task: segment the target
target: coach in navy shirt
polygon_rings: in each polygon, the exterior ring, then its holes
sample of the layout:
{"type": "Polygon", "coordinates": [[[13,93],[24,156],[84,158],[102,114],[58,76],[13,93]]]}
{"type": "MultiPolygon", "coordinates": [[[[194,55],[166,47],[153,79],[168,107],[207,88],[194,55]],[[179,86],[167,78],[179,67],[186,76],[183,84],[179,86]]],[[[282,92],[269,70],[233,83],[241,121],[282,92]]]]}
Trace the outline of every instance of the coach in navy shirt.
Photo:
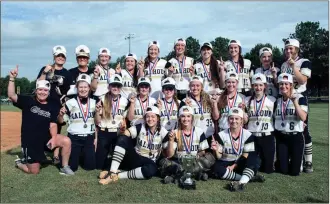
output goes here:
{"type": "Polygon", "coordinates": [[[18,65],[16,69],[12,70],[9,75],[10,78],[8,86],[8,96],[15,106],[22,110],[21,144],[23,156],[25,158],[15,160],[16,164],[16,167],[27,173],[38,174],[40,170],[40,163],[46,159],[44,152],[46,145],[50,151],[56,147],[62,147],[62,152],[61,150],[63,168],[59,169],[61,174],[70,175],[74,175],[74,174],[68,165],[68,161],[71,153],[71,143],[70,139],[61,135],[57,134],[57,126],[56,122],[58,114],[57,108],[52,105],[53,101],[48,98],[51,86],[48,80],[38,80],[36,84],[36,91],[34,97],[19,95],[15,93],[15,86],[14,81],[18,74],[18,65]]]}

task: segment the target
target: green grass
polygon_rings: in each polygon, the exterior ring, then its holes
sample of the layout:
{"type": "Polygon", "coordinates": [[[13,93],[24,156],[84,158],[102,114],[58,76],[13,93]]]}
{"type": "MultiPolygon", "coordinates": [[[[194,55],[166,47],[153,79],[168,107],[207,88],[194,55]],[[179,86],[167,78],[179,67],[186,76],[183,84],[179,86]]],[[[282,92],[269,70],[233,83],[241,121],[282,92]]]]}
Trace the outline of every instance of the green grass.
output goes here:
{"type": "Polygon", "coordinates": [[[104,186],[98,184],[97,176],[100,171],[85,171],[80,168],[74,177],[66,177],[59,175],[57,168],[50,166],[42,169],[40,174],[35,176],[25,174],[14,168],[14,163],[15,155],[19,153],[19,149],[12,150],[1,155],[1,202],[90,202],[96,203],[131,202],[151,202],[155,203],[162,202],[198,203],[205,202],[211,203],[230,202],[252,202],[257,203],[279,202],[284,203],[291,202],[329,202],[329,165],[328,161],[329,157],[328,118],[328,104],[311,104],[310,117],[311,132],[313,139],[313,158],[314,172],[310,174],[303,173],[297,177],[286,176],[276,173],[269,175],[265,175],[266,179],[266,183],[249,183],[244,193],[234,193],[230,192],[224,188],[228,181],[213,180],[197,182],[197,190],[193,191],[187,191],[179,189],[176,185],[172,184],[165,185],[161,184],[159,178],[154,178],[148,181],[140,180],[121,180],[117,183],[104,186]]]}

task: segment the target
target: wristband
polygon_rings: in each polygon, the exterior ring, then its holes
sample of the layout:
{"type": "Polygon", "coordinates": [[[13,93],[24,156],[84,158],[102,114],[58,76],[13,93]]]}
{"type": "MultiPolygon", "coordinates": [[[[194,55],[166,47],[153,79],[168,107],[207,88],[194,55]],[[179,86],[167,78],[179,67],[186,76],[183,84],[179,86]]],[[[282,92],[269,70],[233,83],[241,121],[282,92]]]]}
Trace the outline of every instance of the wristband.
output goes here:
{"type": "Polygon", "coordinates": [[[9,79],[9,81],[14,82],[16,80],[12,79],[9,79]]]}

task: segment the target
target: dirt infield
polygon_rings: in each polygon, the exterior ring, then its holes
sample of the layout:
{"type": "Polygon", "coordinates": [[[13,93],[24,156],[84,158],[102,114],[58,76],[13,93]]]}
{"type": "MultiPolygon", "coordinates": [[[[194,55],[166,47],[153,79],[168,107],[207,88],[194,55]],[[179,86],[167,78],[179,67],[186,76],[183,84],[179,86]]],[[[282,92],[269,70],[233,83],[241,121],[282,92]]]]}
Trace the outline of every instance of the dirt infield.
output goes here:
{"type": "Polygon", "coordinates": [[[21,121],[21,113],[19,112],[1,112],[1,152],[11,149],[20,145],[20,141],[21,121]]]}

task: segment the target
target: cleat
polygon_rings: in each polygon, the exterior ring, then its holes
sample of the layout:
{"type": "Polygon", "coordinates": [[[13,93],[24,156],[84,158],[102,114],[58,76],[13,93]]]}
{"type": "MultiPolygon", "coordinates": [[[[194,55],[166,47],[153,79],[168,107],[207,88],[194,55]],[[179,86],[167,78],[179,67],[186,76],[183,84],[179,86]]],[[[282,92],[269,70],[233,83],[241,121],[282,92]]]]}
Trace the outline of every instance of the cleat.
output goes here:
{"type": "Polygon", "coordinates": [[[244,191],[245,184],[239,183],[239,181],[234,181],[230,183],[229,186],[229,190],[233,192],[240,192],[244,191]]]}
{"type": "Polygon", "coordinates": [[[111,182],[115,182],[118,181],[119,177],[118,178],[118,173],[108,172],[106,176],[105,177],[105,178],[99,180],[99,184],[105,185],[111,183],[111,182]]]}
{"type": "Polygon", "coordinates": [[[18,168],[18,166],[22,164],[22,160],[21,159],[17,157],[18,158],[14,160],[15,164],[15,167],[18,168]]]}
{"type": "Polygon", "coordinates": [[[313,171],[313,166],[311,162],[305,162],[305,164],[303,170],[305,173],[312,173],[313,171]]]}
{"type": "Polygon", "coordinates": [[[164,184],[174,183],[172,182],[174,182],[174,178],[171,176],[166,176],[164,179],[164,184]]]}
{"type": "Polygon", "coordinates": [[[63,166],[65,167],[61,168],[59,173],[62,175],[68,176],[72,176],[76,174],[71,170],[70,166],[66,165],[68,166],[63,166]]]}
{"type": "Polygon", "coordinates": [[[101,171],[98,177],[100,179],[104,179],[108,173],[108,171],[101,171]]]}
{"type": "Polygon", "coordinates": [[[265,182],[265,177],[264,176],[260,174],[257,174],[251,178],[250,182],[265,182]]]}

